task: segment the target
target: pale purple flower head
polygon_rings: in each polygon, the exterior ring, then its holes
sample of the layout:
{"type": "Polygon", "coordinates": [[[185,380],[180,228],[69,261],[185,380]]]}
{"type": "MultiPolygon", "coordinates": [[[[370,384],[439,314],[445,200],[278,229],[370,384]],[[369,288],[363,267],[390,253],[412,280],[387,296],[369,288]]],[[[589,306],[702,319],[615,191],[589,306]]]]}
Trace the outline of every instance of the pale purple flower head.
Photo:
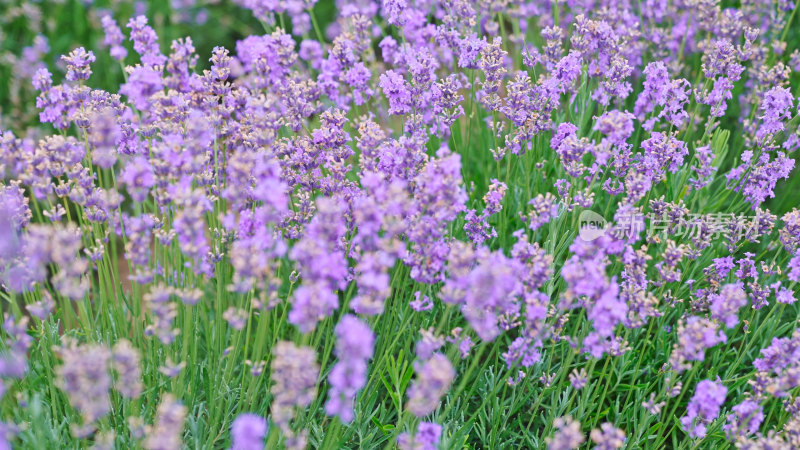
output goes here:
{"type": "Polygon", "coordinates": [[[157,66],[161,66],[166,62],[166,57],[161,53],[158,42],[158,37],[154,30],[149,26],[147,18],[142,15],[130,19],[127,26],[131,31],[130,39],[133,43],[134,50],[141,56],[141,60],[144,65],[150,67],[157,66]]]}
{"type": "Polygon", "coordinates": [[[34,75],[32,79],[32,84],[35,89],[39,91],[44,92],[48,91],[52,86],[52,75],[47,68],[43,67],[37,70],[34,75]]]}
{"type": "Polygon", "coordinates": [[[91,74],[90,64],[97,60],[92,51],[86,51],[83,47],[79,47],[71,52],[69,55],[64,55],[60,58],[67,64],[67,70],[66,79],[70,81],[88,80],[91,74]]]}
{"type": "Polygon", "coordinates": [[[415,311],[419,312],[428,311],[432,310],[434,305],[429,296],[425,295],[422,295],[420,291],[416,291],[414,294],[414,298],[409,304],[411,308],[415,311]]]}
{"type": "Polygon", "coordinates": [[[153,427],[149,429],[143,445],[146,450],[178,450],[183,447],[183,430],[188,408],[181,403],[171,394],[164,394],[158,407],[156,412],[157,416],[153,427]]]}
{"type": "Polygon", "coordinates": [[[616,145],[623,144],[632,134],[634,130],[633,122],[634,118],[633,114],[626,111],[612,110],[606,112],[597,118],[593,129],[602,133],[605,137],[602,139],[611,145],[616,145]]]}
{"type": "Polygon", "coordinates": [[[122,45],[124,41],[124,36],[116,21],[109,15],[104,15],[101,20],[101,21],[105,34],[104,44],[110,48],[110,53],[113,58],[118,61],[124,60],[127,55],[127,49],[122,45]]]}
{"type": "Polygon", "coordinates": [[[354,416],[353,406],[357,392],[365,386],[367,381],[367,363],[372,356],[375,337],[368,325],[353,315],[345,315],[336,326],[335,331],[337,339],[335,353],[339,361],[335,364],[328,377],[330,385],[329,398],[325,406],[326,412],[330,415],[336,415],[344,422],[349,422],[353,420],[354,416]]]}
{"type": "Polygon", "coordinates": [[[311,404],[316,395],[316,387],[319,374],[319,367],[316,361],[316,352],[310,347],[299,347],[288,341],[279,341],[273,349],[273,359],[271,365],[271,377],[273,384],[270,391],[273,395],[273,400],[271,409],[272,419],[283,431],[289,430],[289,423],[295,414],[295,407],[303,408],[311,404]]]}
{"type": "Polygon", "coordinates": [[[156,183],[154,170],[147,158],[143,156],[137,156],[128,162],[121,173],[120,180],[128,187],[128,191],[133,199],[138,202],[144,202],[148,196],[150,190],[156,183]]]}
{"type": "Polygon", "coordinates": [[[138,350],[134,348],[130,341],[123,339],[114,344],[112,351],[111,367],[117,372],[117,378],[114,384],[115,388],[123,397],[130,398],[138,398],[141,394],[143,390],[140,363],[141,356],[138,350]]]}
{"type": "Polygon", "coordinates": [[[389,103],[389,113],[392,114],[402,115],[410,112],[412,107],[412,97],[408,83],[401,74],[393,70],[388,70],[380,76],[379,86],[380,86],[389,103]]]}
{"type": "Polygon", "coordinates": [[[382,0],[382,15],[390,25],[402,26],[404,22],[403,14],[408,5],[407,0],[382,0]]]}
{"type": "Polygon", "coordinates": [[[719,328],[717,324],[708,319],[696,316],[692,316],[686,322],[679,325],[678,334],[678,342],[674,345],[672,353],[670,357],[670,363],[677,371],[681,372],[690,367],[687,361],[703,361],[705,357],[705,350],[719,344],[727,341],[727,337],[719,328]]]}
{"type": "Polygon", "coordinates": [[[82,426],[74,426],[72,432],[77,437],[83,437],[92,432],[94,423],[111,411],[111,401],[110,397],[111,379],[109,372],[111,357],[111,351],[104,346],[97,344],[88,344],[80,345],[74,341],[69,341],[65,346],[59,349],[63,364],[57,369],[58,377],[57,385],[67,393],[70,402],[81,414],[83,421],[82,426]]]}
{"type": "Polygon", "coordinates": [[[231,426],[231,431],[232,445],[230,450],[263,450],[265,444],[264,440],[268,430],[268,424],[266,419],[258,415],[250,413],[242,413],[233,422],[231,426]]]}
{"type": "Polygon", "coordinates": [[[702,438],[706,436],[707,429],[707,425],[716,419],[727,394],[727,388],[720,382],[716,382],[709,380],[703,380],[698,383],[694,394],[687,407],[687,414],[681,418],[681,424],[688,433],[691,438],[702,438]]]}
{"type": "Polygon", "coordinates": [[[719,293],[711,295],[711,303],[710,308],[712,317],[723,322],[728,329],[734,326],[738,323],[738,310],[747,304],[747,295],[744,290],[741,283],[723,285],[719,293]]]}
{"type": "Polygon", "coordinates": [[[159,71],[147,66],[136,66],[128,76],[128,81],[120,87],[120,94],[127,96],[137,109],[142,110],[146,109],[150,102],[150,98],[155,94],[162,91],[163,87],[163,80],[159,71]]]}
{"type": "Polygon", "coordinates": [[[556,197],[552,194],[548,192],[547,193],[538,195],[529,202],[531,209],[529,216],[529,228],[534,231],[545,225],[558,216],[559,208],[559,203],[556,197]]]}
{"type": "Polygon", "coordinates": [[[760,108],[763,113],[760,117],[762,119],[762,123],[755,136],[762,139],[785,129],[784,121],[791,118],[791,111],[794,106],[794,98],[790,90],[782,87],[776,86],[765,93],[760,108]]]}
{"type": "Polygon", "coordinates": [[[590,434],[590,438],[595,444],[592,450],[616,450],[624,447],[626,439],[625,432],[617,428],[612,424],[607,422],[602,424],[600,429],[593,429],[590,434]]]}
{"type": "Polygon", "coordinates": [[[569,376],[570,383],[575,390],[580,390],[587,385],[588,379],[587,373],[585,369],[577,370],[579,369],[574,369],[569,376]]]}
{"type": "Polygon", "coordinates": [[[436,410],[443,395],[448,391],[455,376],[455,372],[448,358],[440,353],[436,353],[429,359],[416,367],[417,377],[408,389],[407,409],[417,417],[424,417],[436,410]]]}
{"type": "Polygon", "coordinates": [[[763,408],[758,402],[751,399],[747,399],[736,405],[731,408],[733,412],[726,417],[727,423],[722,427],[729,439],[735,439],[740,436],[752,435],[758,433],[761,424],[764,418],[763,408]]]}
{"type": "Polygon", "coordinates": [[[417,428],[416,434],[412,437],[410,433],[405,432],[398,436],[397,446],[402,450],[438,450],[442,432],[442,427],[438,424],[430,422],[420,422],[417,428]]]}
{"type": "Polygon", "coordinates": [[[581,430],[581,424],[569,416],[556,418],[553,423],[553,427],[557,430],[552,437],[546,439],[547,446],[548,450],[569,450],[576,449],[585,442],[585,436],[581,430]]]}
{"type": "MultiPolygon", "coordinates": [[[[12,450],[11,442],[19,430],[16,426],[12,424],[8,424],[4,422],[0,421],[0,450],[12,450]]],[[[1,382],[0,386],[2,386],[1,382]]]]}

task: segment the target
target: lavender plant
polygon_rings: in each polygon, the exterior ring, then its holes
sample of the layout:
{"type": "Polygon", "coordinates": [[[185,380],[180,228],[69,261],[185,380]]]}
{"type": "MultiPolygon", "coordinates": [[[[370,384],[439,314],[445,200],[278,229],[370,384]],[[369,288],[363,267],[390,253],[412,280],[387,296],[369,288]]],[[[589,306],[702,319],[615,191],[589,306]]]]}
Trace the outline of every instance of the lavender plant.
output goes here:
{"type": "Polygon", "coordinates": [[[800,145],[800,6],[787,0],[732,2],[704,0],[470,2],[465,0],[264,1],[140,3],[0,2],[0,196],[0,448],[274,449],[625,448],[800,448],[800,180],[795,165],[800,145]]]}

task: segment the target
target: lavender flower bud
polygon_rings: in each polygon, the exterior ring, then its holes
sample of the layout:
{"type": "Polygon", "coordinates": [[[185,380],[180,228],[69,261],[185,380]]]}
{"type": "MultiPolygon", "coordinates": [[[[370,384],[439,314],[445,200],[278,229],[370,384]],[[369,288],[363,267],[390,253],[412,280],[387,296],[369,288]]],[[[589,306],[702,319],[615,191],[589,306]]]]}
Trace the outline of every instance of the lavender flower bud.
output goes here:
{"type": "Polygon", "coordinates": [[[125,397],[130,398],[137,398],[141,395],[143,387],[141,381],[140,354],[132,345],[129,341],[124,339],[117,342],[112,350],[112,366],[117,373],[118,377],[114,387],[125,397]]]}
{"type": "Polygon", "coordinates": [[[90,64],[97,60],[92,51],[87,52],[83,47],[79,47],[71,52],[69,55],[64,55],[60,58],[67,63],[67,69],[66,80],[73,81],[88,80],[91,74],[90,64]]]}
{"type": "Polygon", "coordinates": [[[294,416],[294,408],[300,408],[309,406],[316,395],[316,386],[319,374],[319,367],[316,362],[316,354],[314,350],[308,347],[299,347],[290,342],[282,341],[277,343],[273,350],[273,359],[271,365],[271,377],[273,384],[270,390],[273,396],[272,410],[272,420],[286,433],[290,430],[289,423],[294,416]]]}
{"type": "Polygon", "coordinates": [[[184,423],[187,413],[187,408],[183,405],[171,394],[165,394],[162,398],[156,413],[156,423],[147,429],[146,436],[143,446],[148,450],[180,450],[183,446],[182,436],[183,434],[184,423]]]}
{"type": "Polygon", "coordinates": [[[439,404],[441,397],[448,391],[455,376],[455,372],[448,358],[440,353],[436,353],[429,359],[422,364],[417,363],[415,369],[417,377],[408,389],[408,395],[409,399],[407,405],[408,410],[418,417],[423,417],[435,411],[439,404]]]}
{"type": "Polygon", "coordinates": [[[109,412],[111,407],[110,398],[111,378],[109,374],[111,355],[111,351],[106,347],[95,344],[88,344],[80,345],[76,342],[68,340],[64,346],[57,349],[63,361],[62,365],[57,369],[58,381],[58,386],[65,391],[72,405],[81,413],[83,420],[83,427],[73,427],[73,433],[78,437],[83,437],[92,431],[92,425],[103,416],[109,412]]]}
{"type": "Polygon", "coordinates": [[[267,420],[262,417],[255,414],[247,413],[238,415],[231,426],[232,445],[230,450],[263,450],[264,446],[264,439],[267,433],[268,427],[267,420]]]}
{"type": "Polygon", "coordinates": [[[687,415],[681,418],[681,424],[687,431],[692,438],[703,438],[706,434],[706,426],[715,419],[719,414],[720,406],[724,403],[727,392],[727,388],[719,382],[715,382],[708,380],[702,380],[697,385],[696,390],[687,407],[687,415]]]}
{"type": "Polygon", "coordinates": [[[554,428],[556,428],[555,434],[550,438],[545,439],[549,450],[571,450],[579,447],[585,441],[585,437],[581,431],[579,422],[574,420],[569,416],[561,418],[556,418],[553,423],[554,428]]]}
{"type": "Polygon", "coordinates": [[[325,409],[328,414],[338,416],[342,422],[351,422],[354,417],[353,406],[357,392],[365,386],[367,381],[367,362],[372,356],[375,337],[369,326],[354,316],[346,315],[340,320],[335,329],[337,339],[335,353],[339,361],[335,364],[328,377],[331,387],[325,409]]]}

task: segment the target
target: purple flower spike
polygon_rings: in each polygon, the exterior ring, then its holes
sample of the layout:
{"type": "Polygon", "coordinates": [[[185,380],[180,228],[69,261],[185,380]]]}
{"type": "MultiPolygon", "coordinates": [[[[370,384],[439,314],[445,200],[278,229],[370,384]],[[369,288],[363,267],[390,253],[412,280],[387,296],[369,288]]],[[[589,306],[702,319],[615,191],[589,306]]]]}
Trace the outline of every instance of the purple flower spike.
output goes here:
{"type": "Polygon", "coordinates": [[[264,446],[264,442],[268,429],[267,419],[255,414],[247,413],[238,415],[231,426],[232,445],[230,450],[263,450],[264,446]]]}

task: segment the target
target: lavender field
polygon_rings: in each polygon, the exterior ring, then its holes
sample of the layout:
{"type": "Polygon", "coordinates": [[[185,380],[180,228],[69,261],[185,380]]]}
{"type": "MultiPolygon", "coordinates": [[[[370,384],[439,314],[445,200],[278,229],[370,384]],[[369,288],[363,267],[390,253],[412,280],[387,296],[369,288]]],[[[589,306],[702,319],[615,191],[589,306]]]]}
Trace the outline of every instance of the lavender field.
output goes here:
{"type": "Polygon", "coordinates": [[[0,449],[234,449],[800,449],[800,79],[800,0],[157,0],[0,0],[0,449]]]}

